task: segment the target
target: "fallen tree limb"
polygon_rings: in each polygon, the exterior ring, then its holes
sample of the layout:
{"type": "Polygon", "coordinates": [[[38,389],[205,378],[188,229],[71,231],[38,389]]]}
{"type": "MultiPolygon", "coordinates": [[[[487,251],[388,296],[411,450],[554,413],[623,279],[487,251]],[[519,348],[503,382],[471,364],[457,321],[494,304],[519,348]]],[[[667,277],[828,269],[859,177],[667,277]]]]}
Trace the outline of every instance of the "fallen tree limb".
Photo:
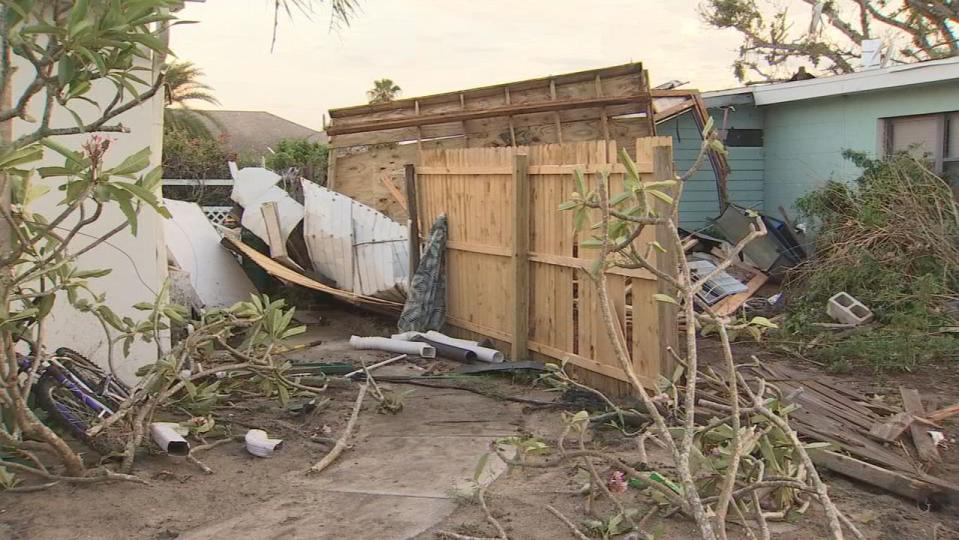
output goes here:
{"type": "Polygon", "coordinates": [[[589,538],[582,533],[576,526],[574,523],[573,523],[554,507],[548,504],[545,508],[549,511],[554,515],[568,527],[577,539],[582,540],[589,540],[589,538]]]}
{"type": "MultiPolygon", "coordinates": [[[[137,476],[128,474],[116,473],[108,469],[101,469],[102,474],[86,476],[64,476],[51,473],[15,462],[9,461],[4,461],[2,465],[6,468],[19,471],[37,476],[53,482],[40,486],[35,486],[39,489],[44,489],[50,487],[58,482],[64,482],[80,484],[86,484],[102,482],[121,481],[128,481],[138,483],[152,487],[151,483],[137,476]]],[[[24,488],[19,491],[28,491],[24,488]]]]}
{"type": "Polygon", "coordinates": [[[477,497],[488,521],[495,527],[499,535],[498,538],[501,540],[509,540],[507,535],[503,527],[494,517],[488,507],[485,500],[485,493],[486,487],[480,486],[477,491],[477,497]]]}
{"type": "Polygon", "coordinates": [[[308,474],[316,474],[321,472],[336,460],[346,447],[350,436],[353,430],[359,414],[368,387],[365,383],[360,386],[352,411],[350,418],[345,428],[343,433],[329,453],[324,456],[321,460],[310,468],[308,474]]]}

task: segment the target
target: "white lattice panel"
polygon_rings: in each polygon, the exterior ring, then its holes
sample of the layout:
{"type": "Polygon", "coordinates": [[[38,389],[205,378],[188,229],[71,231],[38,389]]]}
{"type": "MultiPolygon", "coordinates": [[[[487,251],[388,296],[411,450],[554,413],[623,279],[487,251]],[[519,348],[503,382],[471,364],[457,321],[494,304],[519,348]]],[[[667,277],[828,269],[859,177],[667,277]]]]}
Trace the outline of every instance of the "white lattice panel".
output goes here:
{"type": "Polygon", "coordinates": [[[212,223],[218,225],[222,225],[233,208],[229,206],[201,206],[203,212],[212,223]]]}

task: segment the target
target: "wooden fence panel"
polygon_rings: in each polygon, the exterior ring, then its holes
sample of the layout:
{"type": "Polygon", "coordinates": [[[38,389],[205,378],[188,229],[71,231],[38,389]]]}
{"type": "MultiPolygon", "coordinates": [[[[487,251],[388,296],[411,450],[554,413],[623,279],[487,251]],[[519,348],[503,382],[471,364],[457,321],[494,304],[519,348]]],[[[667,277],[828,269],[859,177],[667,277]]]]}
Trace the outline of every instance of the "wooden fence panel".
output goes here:
{"type": "MultiPolygon", "coordinates": [[[[629,392],[628,376],[616,356],[615,347],[606,330],[600,296],[588,272],[599,252],[579,245],[594,233],[589,230],[575,232],[573,213],[557,210],[577,188],[573,171],[583,172],[589,190],[605,179],[607,191],[616,194],[623,189],[625,168],[618,160],[616,141],[592,141],[524,147],[424,150],[419,153],[417,188],[423,228],[444,211],[449,218],[448,321],[454,327],[511,344],[513,357],[531,356],[553,362],[567,360],[581,381],[618,395],[629,392]],[[514,243],[514,229],[528,236],[528,247],[514,243]],[[513,340],[513,335],[525,328],[526,339],[513,340]],[[517,193],[529,198],[517,205],[517,193]]],[[[663,345],[675,342],[676,324],[651,296],[663,289],[650,271],[614,269],[606,272],[610,306],[634,369],[644,383],[651,386],[659,375],[672,373],[669,357],[662,352],[663,345]]],[[[637,165],[644,178],[654,177],[655,148],[671,141],[654,138],[636,142],[642,157],[637,165]]],[[[657,237],[651,227],[637,241],[642,250],[657,237]]],[[[590,212],[590,224],[600,220],[599,211],[590,212]]]]}

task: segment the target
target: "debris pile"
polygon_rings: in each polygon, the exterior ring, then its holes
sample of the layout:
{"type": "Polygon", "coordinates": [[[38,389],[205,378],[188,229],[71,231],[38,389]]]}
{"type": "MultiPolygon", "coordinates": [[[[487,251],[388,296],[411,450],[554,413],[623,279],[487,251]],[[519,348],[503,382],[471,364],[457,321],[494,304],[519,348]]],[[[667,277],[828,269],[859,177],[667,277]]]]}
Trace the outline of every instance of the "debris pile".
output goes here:
{"type": "Polygon", "coordinates": [[[959,349],[948,329],[956,326],[956,307],[959,297],[959,212],[948,183],[931,172],[922,161],[905,154],[877,162],[852,153],[847,156],[865,171],[853,185],[830,182],[797,201],[797,207],[816,224],[815,256],[796,268],[790,275],[786,293],[791,302],[787,329],[800,334],[823,334],[809,354],[818,357],[832,367],[842,367],[848,358],[874,358],[875,368],[909,369],[918,362],[959,357],[959,349]],[[838,292],[852,298],[872,315],[854,316],[857,329],[824,335],[817,327],[827,320],[825,307],[838,292]]]}

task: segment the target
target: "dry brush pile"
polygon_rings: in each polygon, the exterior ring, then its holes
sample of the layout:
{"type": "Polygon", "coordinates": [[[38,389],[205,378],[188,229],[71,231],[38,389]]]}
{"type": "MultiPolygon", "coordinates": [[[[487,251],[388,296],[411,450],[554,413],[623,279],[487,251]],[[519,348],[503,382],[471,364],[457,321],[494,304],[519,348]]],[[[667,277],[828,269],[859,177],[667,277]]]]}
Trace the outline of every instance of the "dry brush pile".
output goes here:
{"type": "Polygon", "coordinates": [[[911,369],[923,361],[958,359],[956,339],[941,330],[955,325],[959,306],[959,210],[948,182],[934,173],[929,164],[908,154],[899,154],[883,160],[873,160],[849,152],[846,156],[864,171],[854,183],[829,182],[796,202],[802,213],[816,225],[814,256],[792,272],[787,290],[790,306],[786,330],[818,342],[806,353],[838,368],[847,367],[846,358],[869,361],[876,369],[911,369]],[[824,307],[829,297],[843,290],[860,300],[875,313],[877,325],[842,334],[821,333],[812,323],[824,321],[824,307]]]}

